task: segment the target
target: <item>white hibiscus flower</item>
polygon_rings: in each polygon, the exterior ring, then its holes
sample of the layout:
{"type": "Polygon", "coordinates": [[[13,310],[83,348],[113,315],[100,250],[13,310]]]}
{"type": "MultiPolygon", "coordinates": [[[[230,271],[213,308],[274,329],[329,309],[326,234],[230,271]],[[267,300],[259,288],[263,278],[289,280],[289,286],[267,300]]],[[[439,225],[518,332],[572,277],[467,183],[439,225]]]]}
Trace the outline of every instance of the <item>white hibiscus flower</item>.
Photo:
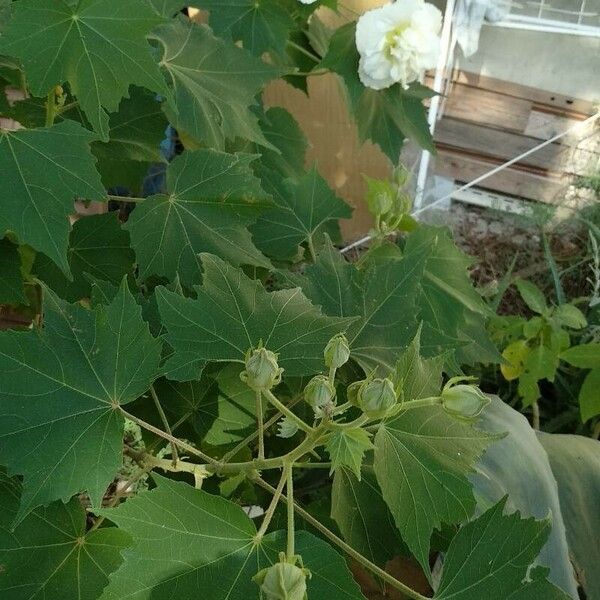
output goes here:
{"type": "Polygon", "coordinates": [[[435,67],[440,50],[440,40],[439,35],[442,19],[441,12],[434,6],[421,0],[400,0],[369,11],[359,18],[356,31],[356,44],[360,55],[359,76],[365,86],[378,90],[386,88],[399,81],[405,89],[411,81],[416,81],[424,70],[435,67]]]}

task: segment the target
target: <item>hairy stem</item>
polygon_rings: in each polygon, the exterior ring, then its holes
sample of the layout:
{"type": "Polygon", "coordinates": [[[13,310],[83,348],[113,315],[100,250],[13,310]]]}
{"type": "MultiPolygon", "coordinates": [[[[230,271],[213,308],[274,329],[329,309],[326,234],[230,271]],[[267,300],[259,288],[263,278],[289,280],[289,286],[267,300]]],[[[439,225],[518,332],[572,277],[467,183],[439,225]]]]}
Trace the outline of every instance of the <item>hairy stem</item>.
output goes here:
{"type": "Polygon", "coordinates": [[[315,263],[317,259],[317,256],[312,235],[309,235],[307,239],[307,244],[312,263],[315,263]]]}
{"type": "MultiPolygon", "coordinates": [[[[221,459],[223,463],[226,463],[242,449],[244,448],[258,437],[258,430],[250,434],[236,445],[233,449],[227,452],[221,459]]],[[[264,423],[264,430],[267,430],[279,420],[282,415],[279,411],[264,423]]],[[[300,399],[300,397],[296,397],[289,402],[287,406],[288,408],[292,408],[300,399]]]]}
{"type": "Polygon", "coordinates": [[[310,58],[317,63],[321,63],[321,59],[317,56],[304,48],[298,44],[290,40],[287,40],[287,44],[292,48],[293,48],[306,56],[310,58]]]}
{"type": "MultiPolygon", "coordinates": [[[[430,600],[398,580],[366,558],[336,535],[306,511],[297,504],[294,504],[294,511],[300,516],[357,562],[377,576],[412,600],[430,600]]],[[[259,477],[253,480],[259,485],[274,495],[276,491],[271,485],[259,477]]],[[[283,497],[282,500],[287,503],[287,498],[283,497]]]]}
{"type": "Polygon", "coordinates": [[[535,401],[532,405],[532,427],[535,431],[540,429],[540,413],[539,406],[537,401],[535,401]]]}
{"type": "Polygon", "coordinates": [[[258,444],[258,456],[259,460],[263,460],[265,456],[264,441],[264,425],[262,405],[262,396],[261,391],[257,390],[256,393],[256,414],[257,422],[258,444]]]}
{"type": "Polygon", "coordinates": [[[45,127],[51,127],[53,124],[57,113],[56,100],[56,95],[55,88],[51,88],[53,89],[48,93],[46,103],[46,108],[45,127]]]}
{"type": "Polygon", "coordinates": [[[122,202],[139,203],[143,202],[147,199],[140,197],[121,196],[115,195],[107,194],[108,199],[114,201],[122,202]]]}
{"type": "Polygon", "coordinates": [[[287,481],[287,471],[284,469],[278,485],[276,489],[273,488],[273,498],[266,511],[259,529],[256,535],[256,541],[260,541],[265,534],[271,521],[282,494],[283,489],[287,481]]]}
{"type": "MultiPolygon", "coordinates": [[[[159,415],[165,429],[168,434],[172,436],[172,431],[165,413],[163,409],[157,394],[153,385],[150,385],[150,392],[159,415]]],[[[172,453],[172,458],[173,466],[176,466],[179,459],[178,451],[177,446],[174,442],[170,442],[171,449],[172,453]]]]}
{"type": "Polygon", "coordinates": [[[295,556],[295,534],[294,511],[294,501],[293,478],[293,464],[289,464],[283,469],[286,475],[287,511],[287,539],[286,554],[289,561],[295,556]]]}
{"type": "Polygon", "coordinates": [[[295,422],[299,429],[300,429],[306,433],[313,433],[314,429],[307,424],[280,401],[276,398],[274,394],[269,390],[265,390],[264,393],[273,406],[278,409],[281,413],[290,419],[295,422]]]}

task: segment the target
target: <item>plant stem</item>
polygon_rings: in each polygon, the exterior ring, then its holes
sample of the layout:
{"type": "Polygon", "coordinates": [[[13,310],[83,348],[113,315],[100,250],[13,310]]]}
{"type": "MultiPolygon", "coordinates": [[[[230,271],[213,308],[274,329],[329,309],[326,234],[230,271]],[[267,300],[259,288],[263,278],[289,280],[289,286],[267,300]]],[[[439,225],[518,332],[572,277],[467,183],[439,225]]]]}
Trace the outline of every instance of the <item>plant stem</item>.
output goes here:
{"type": "Polygon", "coordinates": [[[288,560],[292,560],[295,554],[295,534],[294,511],[294,501],[293,478],[293,464],[288,464],[284,469],[284,473],[286,474],[287,510],[287,540],[286,553],[288,560]]]}
{"type": "Polygon", "coordinates": [[[55,88],[51,88],[53,89],[48,93],[46,103],[46,110],[45,127],[50,127],[53,125],[55,117],[57,113],[56,102],[56,97],[55,88]]]}
{"type": "MultiPolygon", "coordinates": [[[[150,385],[150,392],[155,404],[157,410],[167,433],[172,436],[172,431],[165,413],[161,405],[160,401],[153,385],[150,385]]],[[[178,454],[177,445],[173,442],[171,442],[172,460],[173,466],[175,467],[179,458],[178,454]]]]}
{"type": "Polygon", "coordinates": [[[261,391],[257,390],[256,393],[256,412],[258,435],[258,457],[261,461],[265,456],[264,447],[264,426],[262,404],[262,396],[261,391]]]}
{"type": "Polygon", "coordinates": [[[271,502],[265,513],[262,523],[256,535],[255,539],[258,543],[265,535],[271,521],[280,498],[282,494],[283,488],[287,480],[287,471],[284,469],[278,485],[276,489],[273,489],[273,497],[271,502]]]}
{"type": "Polygon", "coordinates": [[[121,407],[118,408],[124,416],[137,424],[141,427],[159,436],[176,445],[190,454],[198,457],[210,464],[212,466],[218,467],[219,465],[218,461],[202,452],[191,445],[161,430],[126,411],[121,407]]]}
{"type": "Polygon", "coordinates": [[[294,462],[294,467],[298,469],[331,469],[332,463],[330,462],[313,462],[315,463],[307,462],[294,462]]]}
{"type": "Polygon", "coordinates": [[[363,414],[354,420],[346,423],[342,423],[330,421],[328,426],[338,429],[348,429],[360,427],[369,421],[369,417],[363,414]]]}
{"type": "Polygon", "coordinates": [[[73,101],[68,104],[64,105],[61,107],[57,108],[56,113],[58,115],[60,115],[71,110],[79,105],[79,101],[73,101]]]}
{"type": "MultiPolygon", "coordinates": [[[[406,596],[413,600],[430,600],[398,580],[370,561],[336,535],[306,511],[297,504],[294,504],[294,510],[300,516],[357,562],[376,575],[391,586],[400,591],[406,596]]],[[[274,495],[277,491],[269,484],[258,476],[254,481],[259,485],[274,495]]],[[[283,501],[287,503],[287,498],[283,497],[283,501]]]]}
{"type": "Polygon", "coordinates": [[[296,423],[297,427],[307,433],[313,433],[314,429],[308,425],[299,417],[285,406],[284,404],[280,402],[270,390],[265,390],[265,394],[270,402],[284,415],[296,423]]]}
{"type": "Polygon", "coordinates": [[[295,49],[311,59],[317,63],[321,63],[321,59],[317,56],[304,48],[298,44],[290,40],[287,40],[287,44],[291,47],[295,49]]]}
{"type": "Polygon", "coordinates": [[[140,203],[146,200],[145,198],[139,197],[119,196],[115,195],[107,194],[108,199],[114,201],[125,202],[136,203],[140,203]]]}
{"type": "Polygon", "coordinates": [[[532,405],[532,427],[535,431],[540,429],[540,415],[539,406],[537,401],[535,401],[532,405]]]}
{"type": "Polygon", "coordinates": [[[323,76],[331,72],[327,69],[317,69],[313,71],[293,71],[288,74],[290,76],[302,76],[306,77],[313,76],[323,76]]]}
{"type": "Polygon", "coordinates": [[[316,251],[314,246],[314,242],[312,238],[312,235],[309,235],[307,239],[307,243],[311,260],[314,264],[316,261],[316,251]]]}
{"type": "MultiPolygon", "coordinates": [[[[235,447],[224,455],[221,460],[226,463],[242,449],[252,442],[258,435],[258,430],[249,435],[243,440],[238,443],[235,447]]],[[[264,430],[266,430],[278,421],[282,415],[279,411],[264,423],[264,430]]],[[[300,399],[300,397],[296,397],[289,402],[287,406],[289,408],[293,407],[300,399]]]]}

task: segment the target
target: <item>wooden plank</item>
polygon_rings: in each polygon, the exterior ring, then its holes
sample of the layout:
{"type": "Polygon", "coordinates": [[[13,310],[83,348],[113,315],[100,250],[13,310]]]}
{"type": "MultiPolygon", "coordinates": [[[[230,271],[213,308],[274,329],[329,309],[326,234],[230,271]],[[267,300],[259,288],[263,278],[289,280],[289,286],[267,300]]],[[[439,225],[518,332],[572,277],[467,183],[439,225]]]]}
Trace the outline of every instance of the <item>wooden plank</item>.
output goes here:
{"type": "MultiPolygon", "coordinates": [[[[532,149],[540,144],[540,139],[533,137],[493,129],[473,123],[450,118],[444,118],[436,124],[435,141],[443,146],[458,150],[464,150],[494,159],[509,160],[532,149]]],[[[561,144],[552,144],[535,151],[517,164],[552,172],[584,174],[589,170],[589,164],[596,157],[593,153],[561,144]]]]}
{"type": "Polygon", "coordinates": [[[533,104],[530,100],[518,98],[460,84],[453,83],[448,96],[443,103],[443,114],[446,116],[487,126],[523,134],[528,123],[530,114],[533,104]]]}
{"type": "Polygon", "coordinates": [[[562,113],[579,113],[570,115],[584,118],[594,113],[595,109],[592,102],[587,101],[515,83],[494,78],[477,73],[455,70],[452,75],[452,80],[456,82],[520,98],[526,99],[549,108],[551,107],[562,113]]]}
{"type": "MultiPolygon", "coordinates": [[[[564,197],[569,180],[567,177],[561,178],[549,177],[513,168],[507,168],[481,182],[477,187],[500,192],[514,196],[558,205],[564,197]]],[[[464,154],[442,149],[435,158],[433,170],[435,174],[450,178],[462,183],[467,183],[493,169],[498,163],[468,156],[464,154]]]]}

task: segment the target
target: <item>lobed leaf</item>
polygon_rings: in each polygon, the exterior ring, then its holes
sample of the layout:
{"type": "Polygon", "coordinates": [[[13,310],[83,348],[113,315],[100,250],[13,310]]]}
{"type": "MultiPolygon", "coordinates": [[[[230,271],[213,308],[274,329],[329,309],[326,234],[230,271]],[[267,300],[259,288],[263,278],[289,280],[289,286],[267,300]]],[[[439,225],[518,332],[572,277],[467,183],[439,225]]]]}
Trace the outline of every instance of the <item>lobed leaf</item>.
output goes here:
{"type": "Polygon", "coordinates": [[[259,281],[251,280],[240,270],[209,254],[201,254],[203,270],[203,285],[195,288],[197,299],[186,298],[161,287],[156,291],[161,319],[167,331],[166,339],[175,352],[166,365],[166,370],[179,369],[178,380],[196,379],[203,364],[207,361],[243,362],[246,352],[260,344],[279,355],[278,362],[288,375],[307,375],[322,371],[324,367],[323,350],[331,337],[349,326],[353,319],[326,317],[298,289],[267,292],[259,281]]]}
{"type": "Polygon", "coordinates": [[[468,520],[475,509],[475,500],[468,476],[473,472],[475,463],[487,447],[497,436],[475,429],[472,423],[454,418],[447,414],[440,405],[419,407],[405,411],[388,421],[383,422],[375,437],[374,470],[383,495],[403,539],[427,575],[430,575],[429,556],[430,538],[434,529],[440,529],[442,524],[455,524],[468,520]]]}
{"type": "Polygon", "coordinates": [[[167,169],[167,193],[150,197],[136,207],[125,226],[130,233],[139,268],[139,276],[143,281],[152,275],[163,276],[171,280],[178,277],[183,285],[190,287],[200,280],[201,268],[199,256],[200,252],[210,252],[235,265],[245,264],[268,268],[270,263],[253,244],[250,234],[246,229],[269,204],[267,194],[261,189],[259,181],[249,168],[254,156],[242,154],[229,154],[207,149],[193,152],[185,152],[172,161],[167,169]]]}
{"type": "Polygon", "coordinates": [[[122,561],[120,553],[130,542],[129,535],[116,528],[107,528],[86,532],[86,513],[79,499],[75,497],[66,504],[56,502],[45,508],[38,508],[32,512],[13,530],[11,524],[19,508],[20,485],[16,478],[8,478],[4,473],[0,473],[0,562],[3,571],[0,580],[0,594],[8,600],[40,600],[46,598],[96,600],[108,582],[108,575],[118,567],[122,561]]]}
{"type": "Polygon", "coordinates": [[[95,138],[94,134],[72,121],[66,121],[49,128],[12,131],[0,130],[0,178],[3,183],[3,206],[0,215],[0,231],[12,230],[22,244],[28,244],[50,258],[65,274],[69,275],[67,252],[69,229],[68,216],[74,212],[75,199],[105,200],[106,196],[94,163],[89,145],[95,138]]]}
{"type": "Polygon", "coordinates": [[[114,300],[107,307],[99,306],[93,311],[65,303],[46,288],[43,329],[24,332],[8,331],[0,333],[0,399],[0,464],[6,465],[10,473],[23,474],[23,495],[16,519],[19,523],[35,507],[60,499],[66,502],[75,493],[87,491],[94,506],[99,504],[109,483],[122,463],[123,419],[118,409],[144,393],[157,375],[162,343],[153,338],[141,316],[141,311],[124,282],[114,300]]]}
{"type": "Polygon", "coordinates": [[[109,135],[108,113],[116,111],[121,99],[128,94],[129,85],[134,84],[148,88],[165,96],[171,95],[157,65],[153,58],[146,37],[162,20],[143,0],[120,0],[117,4],[111,0],[82,0],[77,3],[59,0],[48,3],[35,0],[21,0],[14,5],[12,18],[0,40],[0,53],[19,58],[23,63],[31,91],[36,97],[46,96],[55,86],[68,82],[87,118],[103,140],[107,142],[109,135]]]}
{"type": "Polygon", "coordinates": [[[366,452],[374,447],[372,443],[368,432],[360,428],[354,429],[337,429],[332,432],[326,442],[326,449],[332,462],[330,474],[344,467],[348,467],[356,476],[360,481],[361,477],[361,469],[364,456],[366,452]]]}

